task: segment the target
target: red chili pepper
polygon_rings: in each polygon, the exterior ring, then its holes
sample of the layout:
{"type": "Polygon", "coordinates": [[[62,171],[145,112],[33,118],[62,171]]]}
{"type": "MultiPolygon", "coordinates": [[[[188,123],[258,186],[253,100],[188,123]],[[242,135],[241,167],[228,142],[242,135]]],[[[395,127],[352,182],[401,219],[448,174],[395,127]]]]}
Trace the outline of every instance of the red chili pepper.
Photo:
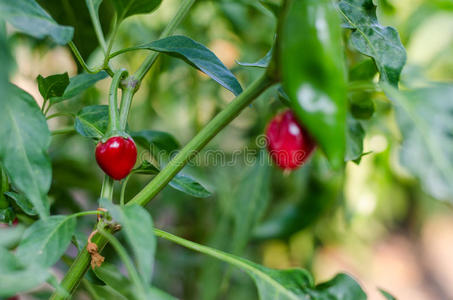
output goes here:
{"type": "Polygon", "coordinates": [[[268,150],[276,165],[285,170],[289,170],[296,169],[304,163],[313,151],[316,145],[315,141],[311,138],[306,130],[299,124],[291,110],[286,110],[273,118],[269,124],[266,133],[268,144],[268,150]]]}
{"type": "Polygon", "coordinates": [[[105,143],[101,142],[96,146],[96,159],[98,164],[105,173],[116,180],[120,180],[128,175],[134,166],[137,156],[137,151],[135,143],[132,139],[119,136],[115,136],[108,139],[105,143]]]}

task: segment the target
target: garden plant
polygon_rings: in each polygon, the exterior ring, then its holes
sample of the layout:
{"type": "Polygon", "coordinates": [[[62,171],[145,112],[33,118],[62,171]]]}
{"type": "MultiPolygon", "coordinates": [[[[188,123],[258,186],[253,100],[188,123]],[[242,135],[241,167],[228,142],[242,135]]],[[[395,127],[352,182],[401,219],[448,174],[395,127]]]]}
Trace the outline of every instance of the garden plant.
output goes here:
{"type": "MultiPolygon", "coordinates": [[[[171,16],[162,16],[164,0],[88,0],[82,1],[0,0],[0,160],[1,176],[0,215],[0,297],[15,299],[19,294],[52,299],[87,297],[91,299],[327,299],[358,300],[368,298],[359,280],[344,271],[321,283],[306,269],[296,267],[277,269],[258,263],[255,246],[266,240],[288,237],[317,223],[327,229],[336,212],[348,222],[348,210],[343,194],[347,165],[358,165],[375,154],[363,148],[367,133],[396,136],[398,155],[384,154],[407,173],[406,186],[417,186],[420,194],[445,201],[453,197],[452,131],[453,127],[453,85],[425,79],[414,71],[400,82],[407,54],[396,28],[379,23],[379,11],[388,1],[356,0],[325,0],[171,1],[171,16]],[[18,47],[24,44],[38,52],[41,58],[54,49],[66,49],[75,67],[59,63],[59,73],[49,74],[42,68],[33,85],[39,92],[40,102],[13,79],[20,61],[18,47]],[[218,7],[236,37],[251,54],[229,63],[214,53],[238,51],[224,44],[210,51],[209,32],[224,26],[212,20],[197,29],[210,7],[218,7]],[[201,161],[215,145],[225,148],[246,136],[247,160],[243,163],[234,156],[234,166],[201,161]],[[247,9],[262,15],[257,19],[240,14],[247,9]],[[232,131],[235,127],[242,128],[242,138],[232,131]],[[257,48],[268,48],[259,57],[257,48]],[[382,125],[390,118],[395,126],[382,125]],[[174,128],[181,121],[182,133],[174,128]],[[194,38],[206,35],[203,43],[194,38]],[[209,110],[207,119],[199,115],[209,110]]],[[[386,299],[395,299],[385,286],[375,286],[386,299]]],[[[394,174],[385,166],[384,174],[394,174]]],[[[320,245],[324,239],[313,237],[320,245]]],[[[398,180],[388,179],[387,186],[398,180]]]]}

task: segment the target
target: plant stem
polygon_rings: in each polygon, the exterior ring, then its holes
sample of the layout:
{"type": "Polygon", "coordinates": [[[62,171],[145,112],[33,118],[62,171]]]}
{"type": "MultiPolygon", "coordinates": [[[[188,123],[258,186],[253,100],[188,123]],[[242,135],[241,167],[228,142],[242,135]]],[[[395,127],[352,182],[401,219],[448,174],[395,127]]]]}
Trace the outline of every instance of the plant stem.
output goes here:
{"type": "Polygon", "coordinates": [[[86,1],[88,8],[91,20],[93,24],[96,35],[100,45],[103,50],[104,54],[105,53],[107,48],[105,39],[99,19],[98,13],[99,12],[95,10],[93,3],[93,1],[86,1]]]}
{"type": "Polygon", "coordinates": [[[60,113],[55,113],[45,118],[48,120],[52,119],[53,118],[61,116],[65,116],[73,118],[75,117],[75,114],[67,112],[58,112],[60,113]]]}
{"type": "Polygon", "coordinates": [[[75,131],[74,127],[67,127],[65,128],[64,128],[56,130],[51,131],[51,135],[53,136],[55,135],[71,133],[75,132],[75,131]]]}
{"type": "Polygon", "coordinates": [[[133,173],[132,171],[125,179],[122,185],[120,196],[120,206],[124,206],[125,198],[125,192],[127,184],[130,178],[133,173]]]}
{"type": "Polygon", "coordinates": [[[273,83],[265,74],[253,83],[237,97],[231,102],[192,139],[166,166],[161,172],[136,195],[127,205],[136,204],[144,206],[165,187],[168,183],[184,166],[189,160],[193,157],[222,129],[228,124],[246,107],[258,96],[273,83]]]}
{"type": "Polygon", "coordinates": [[[68,44],[68,45],[72,51],[77,60],[85,71],[92,74],[99,72],[101,70],[91,70],[84,60],[78,49],[72,41],[71,40],[68,44]]]}
{"type": "Polygon", "coordinates": [[[106,135],[113,134],[121,130],[120,129],[119,115],[117,98],[118,90],[121,80],[128,72],[124,69],[120,69],[115,73],[110,87],[109,98],[109,121],[107,130],[106,135]]]}
{"type": "Polygon", "coordinates": [[[105,52],[105,56],[103,66],[107,68],[108,64],[110,57],[110,53],[118,30],[119,24],[117,17],[117,15],[115,12],[113,24],[112,34],[110,38],[105,52]]]}
{"type": "MultiPolygon", "coordinates": [[[[88,269],[91,258],[90,254],[85,247],[78,255],[63,279],[60,285],[62,288],[70,294],[76,289],[84,275],[88,269]]],[[[105,174],[101,191],[100,198],[112,199],[113,193],[113,179],[106,175],[105,174]]],[[[99,253],[104,248],[108,241],[102,236],[97,234],[90,240],[98,245],[99,253]]],[[[55,300],[61,300],[68,298],[63,295],[55,291],[50,299],[55,300]]]]}
{"type": "Polygon", "coordinates": [[[127,122],[133,96],[134,96],[135,91],[135,87],[133,84],[132,86],[128,85],[125,89],[122,90],[122,96],[120,108],[119,125],[120,129],[124,131],[126,127],[127,122]]]}
{"type": "MultiPolygon", "coordinates": [[[[246,89],[196,135],[181,151],[152,181],[127,204],[137,203],[143,205],[149,202],[179,171],[187,162],[191,158],[219,132],[223,128],[232,120],[260,94],[273,84],[273,81],[265,75],[263,75],[246,89]]],[[[84,274],[87,270],[90,262],[90,254],[85,250],[81,251],[61,282],[61,286],[71,293],[75,290],[84,274]]],[[[101,196],[110,200],[113,192],[113,180],[105,175],[101,196]]],[[[97,244],[100,252],[105,247],[107,240],[103,237],[99,235],[95,235],[91,241],[97,244]]],[[[62,296],[54,294],[51,300],[63,300],[62,296]]]]}
{"type": "Polygon", "coordinates": [[[112,178],[107,175],[104,175],[104,179],[101,190],[100,198],[104,198],[107,199],[112,200],[114,188],[114,182],[112,178]]]}
{"type": "MultiPolygon", "coordinates": [[[[171,21],[166,27],[161,34],[159,38],[161,39],[170,36],[174,32],[176,28],[182,20],[186,15],[196,0],[185,0],[178,10],[176,14],[171,21]]],[[[155,62],[159,54],[158,52],[151,52],[139,68],[134,75],[134,78],[141,82],[144,77],[149,70],[155,62]]]]}
{"type": "Polygon", "coordinates": [[[213,257],[245,270],[253,269],[252,267],[242,261],[231,254],[215,249],[198,244],[182,238],[161,230],[157,229],[153,229],[156,236],[163,238],[190,249],[213,257]]]}
{"type": "Polygon", "coordinates": [[[87,211],[76,213],[69,216],[72,217],[78,217],[90,215],[104,215],[105,213],[105,212],[97,210],[93,210],[95,211],[87,211]]]}

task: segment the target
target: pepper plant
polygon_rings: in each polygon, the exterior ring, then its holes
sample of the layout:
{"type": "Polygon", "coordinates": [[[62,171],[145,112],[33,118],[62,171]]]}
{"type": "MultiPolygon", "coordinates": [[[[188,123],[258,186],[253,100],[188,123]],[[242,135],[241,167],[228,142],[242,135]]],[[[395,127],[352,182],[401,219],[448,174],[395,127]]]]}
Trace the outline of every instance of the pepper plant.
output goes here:
{"type": "MultiPolygon", "coordinates": [[[[0,156],[1,172],[0,219],[10,227],[2,228],[0,250],[0,296],[7,297],[30,291],[46,282],[54,288],[49,299],[69,299],[80,289],[85,290],[95,299],[175,299],[175,291],[158,289],[151,280],[169,275],[157,273],[159,263],[156,236],[225,263],[246,273],[255,282],[258,299],[366,299],[366,294],[352,276],[340,273],[327,282],[317,283],[308,271],[300,268],[282,270],[272,269],[240,257],[249,239],[289,234],[311,224],[328,207],[333,207],[343,180],[346,164],[359,164],[362,159],[366,122],[377,112],[371,94],[379,94],[395,113],[403,138],[400,162],[419,180],[426,193],[441,199],[451,199],[453,170],[451,156],[451,136],[441,128],[451,128],[451,113],[444,111],[443,93],[453,94],[451,84],[430,83],[429,87],[400,89],[400,76],[406,61],[406,53],[395,28],[379,24],[373,0],[283,0],[240,1],[236,5],[253,5],[275,20],[274,32],[266,33],[272,44],[265,56],[253,63],[237,62],[235,69],[254,69],[256,79],[241,84],[236,77],[209,48],[187,36],[174,33],[197,4],[197,0],[180,0],[176,13],[157,39],[114,50],[118,37],[129,19],[145,14],[151,21],[160,11],[161,0],[88,0],[71,4],[86,12],[95,44],[81,38],[80,24],[73,27],[57,23],[60,6],[68,7],[68,1],[0,0],[1,23],[0,46],[0,61],[3,68],[0,76],[0,156]],[[150,212],[144,207],[168,186],[194,198],[208,198],[221,192],[200,183],[196,176],[184,174],[187,166],[207,144],[245,110],[258,110],[264,106],[271,110],[270,116],[282,118],[282,110],[289,120],[276,119],[267,127],[268,149],[277,165],[285,169],[307,168],[324,170],[326,185],[322,188],[308,176],[298,177],[294,188],[314,191],[310,215],[303,214],[307,204],[291,208],[288,221],[273,231],[267,230],[273,221],[257,226],[269,202],[270,172],[283,173],[278,168],[270,169],[266,151],[260,147],[256,153],[257,162],[250,170],[235,197],[238,210],[234,225],[242,231],[232,235],[231,246],[221,250],[199,244],[154,227],[150,212]],[[181,148],[175,138],[167,132],[130,127],[127,122],[133,119],[134,98],[142,88],[153,89],[159,79],[159,56],[169,56],[204,74],[235,96],[181,148]],[[65,139],[76,133],[92,141],[91,154],[105,173],[98,197],[98,209],[73,211],[53,209],[66,201],[62,192],[58,197],[48,197],[52,182],[62,180],[48,151],[52,139],[65,139]],[[69,48],[81,72],[72,78],[66,73],[37,77],[36,82],[44,102],[40,107],[30,94],[10,82],[15,66],[11,51],[13,42],[12,35],[18,32],[51,44],[69,48]],[[85,105],[77,111],[59,108],[90,90],[98,82],[109,82],[107,105],[85,105]],[[124,56],[142,56],[145,50],[147,54],[137,69],[130,69],[118,59],[124,56]],[[305,152],[301,162],[282,163],[277,155],[300,150],[305,152]],[[48,123],[57,118],[69,118],[70,126],[50,131],[48,123]],[[138,174],[146,174],[148,182],[140,189],[127,183],[138,174]],[[80,234],[80,222],[89,222],[93,227],[90,234],[80,234]],[[253,104],[262,95],[279,101],[253,104]],[[149,150],[152,158],[144,160],[139,149],[149,150]],[[127,272],[121,272],[117,264],[118,257],[127,272]],[[72,243],[77,249],[76,257],[70,250],[72,243]],[[152,84],[144,80],[151,72],[152,84]],[[84,59],[95,51],[88,64],[84,59]],[[429,179],[423,165],[429,165],[429,179]],[[121,190],[115,194],[115,185],[121,190]]],[[[202,276],[212,292],[200,292],[200,299],[215,299],[220,292],[220,282],[206,272],[202,276]]],[[[91,184],[89,174],[74,175],[84,188],[91,184]]],[[[228,230],[228,224],[223,217],[218,220],[219,230],[228,230]]],[[[230,273],[213,263],[214,268],[228,280],[230,273]]],[[[72,16],[83,15],[81,11],[72,11],[72,16]]],[[[153,215],[159,215],[159,210],[153,208],[153,215]]]]}

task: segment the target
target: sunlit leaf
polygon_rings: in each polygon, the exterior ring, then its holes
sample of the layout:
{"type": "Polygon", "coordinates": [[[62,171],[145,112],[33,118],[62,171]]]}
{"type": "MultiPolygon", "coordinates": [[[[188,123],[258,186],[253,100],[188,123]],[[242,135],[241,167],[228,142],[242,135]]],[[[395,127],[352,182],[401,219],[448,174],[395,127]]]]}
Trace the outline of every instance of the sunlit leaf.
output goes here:
{"type": "Polygon", "coordinates": [[[363,54],[373,58],[379,71],[381,80],[397,86],[401,72],[406,62],[406,52],[401,42],[397,31],[393,27],[387,26],[382,26],[378,21],[376,14],[376,7],[371,0],[344,0],[339,3],[340,11],[344,18],[345,26],[353,30],[350,37],[350,42],[353,47],[363,54]]]}

